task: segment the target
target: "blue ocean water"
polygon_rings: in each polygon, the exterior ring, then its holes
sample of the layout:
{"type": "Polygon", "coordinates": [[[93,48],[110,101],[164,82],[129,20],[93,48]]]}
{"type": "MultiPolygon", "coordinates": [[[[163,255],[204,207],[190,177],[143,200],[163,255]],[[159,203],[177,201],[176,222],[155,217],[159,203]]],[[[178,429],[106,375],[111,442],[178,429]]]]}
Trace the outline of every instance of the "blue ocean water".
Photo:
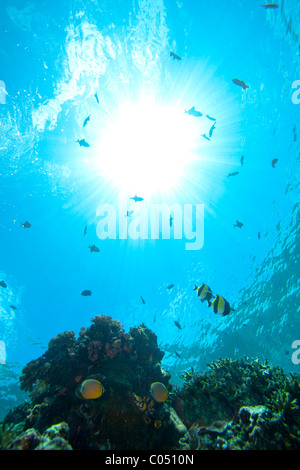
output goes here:
{"type": "Polygon", "coordinates": [[[263,9],[261,1],[122,0],[108,1],[88,0],[45,1],[3,0],[0,5],[0,136],[0,171],[1,211],[0,278],[8,287],[0,287],[0,339],[6,348],[0,367],[0,417],[4,417],[10,407],[22,401],[23,395],[18,389],[18,378],[24,365],[42,354],[51,338],[61,332],[89,326],[92,316],[104,314],[121,321],[125,329],[144,323],[156,333],[159,345],[165,353],[162,366],[172,374],[171,383],[181,385],[180,375],[187,369],[205,370],[207,363],[220,357],[257,357],[278,365],[288,372],[300,372],[300,366],[292,360],[294,341],[299,340],[299,102],[300,72],[299,61],[300,7],[297,1],[279,1],[277,9],[263,9]],[[188,206],[204,205],[204,219],[193,218],[193,227],[204,239],[200,249],[187,249],[187,237],[174,238],[176,215],[168,238],[164,239],[161,226],[158,238],[128,236],[121,239],[118,225],[115,235],[101,240],[100,209],[105,203],[115,212],[119,223],[133,224],[138,211],[151,211],[155,205],[178,205],[184,213],[188,206]],[[202,283],[208,284],[214,292],[225,297],[235,311],[224,317],[216,314],[196,297],[193,287],[202,283]],[[120,201],[128,211],[134,211],[132,219],[119,212],[120,201]],[[184,112],[194,107],[204,115],[197,117],[184,112]],[[234,78],[244,81],[248,87],[244,88],[232,82],[234,78]],[[176,182],[167,179],[179,168],[176,182]],[[91,244],[99,247],[100,253],[90,252],[91,244]],[[81,296],[82,290],[92,290],[92,296],[81,296]],[[205,136],[216,122],[210,141],[205,136]],[[89,147],[81,146],[75,141],[85,139],[89,147]],[[133,202],[134,195],[143,196],[143,201],[133,202]],[[234,226],[237,220],[243,223],[242,228],[234,226]],[[181,58],[170,57],[170,50],[181,58]],[[31,228],[22,227],[26,220],[31,228]]]}

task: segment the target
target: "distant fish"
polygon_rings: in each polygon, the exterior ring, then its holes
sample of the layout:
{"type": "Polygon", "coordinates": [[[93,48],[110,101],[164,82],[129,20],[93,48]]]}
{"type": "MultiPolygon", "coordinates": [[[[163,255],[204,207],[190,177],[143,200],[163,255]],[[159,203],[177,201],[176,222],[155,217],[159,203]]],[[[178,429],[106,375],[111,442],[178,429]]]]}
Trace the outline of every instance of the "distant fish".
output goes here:
{"type": "Polygon", "coordinates": [[[234,224],[234,227],[242,228],[244,224],[241,222],[240,223],[237,219],[236,224],[234,224]]]}
{"type": "Polygon", "coordinates": [[[18,310],[16,309],[18,308],[13,305],[9,305],[9,307],[13,310],[18,310]]]}
{"type": "Polygon", "coordinates": [[[241,165],[245,164],[244,163],[244,155],[242,155],[241,160],[241,165]]]}
{"type": "Polygon", "coordinates": [[[174,321],[175,325],[180,329],[182,329],[181,325],[178,323],[180,322],[174,321]]]}
{"type": "Polygon", "coordinates": [[[245,84],[245,82],[235,78],[236,79],[232,79],[232,82],[239,86],[240,86],[245,90],[247,88],[249,88],[249,86],[245,84]]]}
{"type": "Polygon", "coordinates": [[[142,296],[140,296],[142,303],[145,304],[146,303],[142,296]]]}
{"type": "Polygon", "coordinates": [[[276,158],[272,160],[272,167],[275,168],[276,163],[277,165],[278,159],[276,158]]]}
{"type": "Polygon", "coordinates": [[[294,142],[297,141],[297,133],[296,124],[293,125],[293,130],[294,142]]]}
{"type": "Polygon", "coordinates": [[[178,55],[171,51],[170,52],[170,57],[174,58],[172,59],[175,60],[182,60],[182,58],[178,55]]]}
{"type": "Polygon", "coordinates": [[[258,232],[258,239],[262,238],[261,237],[260,232],[258,232]]]}
{"type": "Polygon", "coordinates": [[[216,119],[212,117],[207,114],[206,117],[208,119],[214,121],[216,121],[216,119]]]}
{"type": "Polygon", "coordinates": [[[97,91],[94,96],[98,104],[99,104],[99,99],[97,93],[97,91]]]}
{"type": "Polygon", "coordinates": [[[186,114],[196,117],[200,117],[204,115],[199,111],[195,110],[195,106],[194,106],[187,111],[185,109],[185,113],[188,113],[186,114]]]}
{"type": "Polygon", "coordinates": [[[127,212],[126,216],[129,217],[131,217],[133,215],[134,211],[132,209],[131,211],[127,211],[127,212]]]}
{"type": "Polygon", "coordinates": [[[229,177],[234,176],[239,174],[239,172],[233,172],[231,173],[230,173],[226,176],[229,177]]]}
{"type": "Polygon", "coordinates": [[[145,200],[141,197],[138,197],[136,194],[134,197],[130,197],[130,199],[134,200],[136,202],[145,200]]]}
{"type": "Polygon", "coordinates": [[[24,222],[26,223],[21,223],[21,226],[25,228],[30,228],[31,226],[31,224],[27,221],[24,222]]]}
{"type": "Polygon", "coordinates": [[[85,226],[84,231],[84,237],[86,235],[87,231],[87,226],[85,226]]]}
{"type": "Polygon", "coordinates": [[[207,134],[205,134],[200,135],[206,139],[206,140],[210,141],[210,138],[205,135],[207,134]]]}
{"type": "Polygon", "coordinates": [[[89,245],[88,247],[90,250],[90,252],[100,252],[100,250],[97,246],[93,245],[89,245]]]}
{"type": "Polygon", "coordinates": [[[83,296],[91,296],[92,295],[92,291],[90,290],[83,290],[81,294],[83,296]]]}
{"type": "Polygon", "coordinates": [[[213,137],[212,136],[213,130],[215,129],[216,123],[214,123],[210,129],[209,132],[209,138],[213,137]]]}
{"type": "Polygon", "coordinates": [[[170,225],[171,228],[173,224],[173,217],[170,215],[169,221],[170,225]]]}
{"type": "Polygon", "coordinates": [[[179,358],[181,358],[181,355],[176,351],[175,350],[175,355],[179,358]]]}
{"type": "Polygon", "coordinates": [[[214,295],[213,294],[209,286],[205,284],[202,283],[198,288],[195,284],[193,291],[194,290],[198,291],[197,292],[197,296],[200,298],[201,302],[207,301],[208,305],[208,307],[210,307],[212,303],[211,300],[214,295]]]}
{"type": "Polygon", "coordinates": [[[90,115],[84,120],[83,127],[85,127],[86,126],[90,119],[91,115],[90,115]]]}
{"type": "Polygon", "coordinates": [[[171,284],[167,286],[168,291],[169,290],[173,289],[174,285],[175,284],[171,284]]]}
{"type": "Polygon", "coordinates": [[[75,141],[78,142],[81,148],[81,146],[87,147],[91,147],[90,146],[86,141],[85,139],[83,139],[75,141]]]}
{"type": "Polygon", "coordinates": [[[262,7],[266,9],[276,9],[280,6],[277,4],[270,3],[268,4],[260,5],[260,7],[262,7]]]}
{"type": "Polygon", "coordinates": [[[7,286],[5,282],[4,281],[0,281],[0,285],[1,287],[6,288],[7,286]]]}
{"type": "Polygon", "coordinates": [[[230,307],[230,305],[227,300],[223,297],[219,295],[216,295],[216,296],[213,302],[212,301],[212,306],[214,313],[224,316],[228,315],[231,312],[229,311],[234,311],[234,309],[230,307]]]}

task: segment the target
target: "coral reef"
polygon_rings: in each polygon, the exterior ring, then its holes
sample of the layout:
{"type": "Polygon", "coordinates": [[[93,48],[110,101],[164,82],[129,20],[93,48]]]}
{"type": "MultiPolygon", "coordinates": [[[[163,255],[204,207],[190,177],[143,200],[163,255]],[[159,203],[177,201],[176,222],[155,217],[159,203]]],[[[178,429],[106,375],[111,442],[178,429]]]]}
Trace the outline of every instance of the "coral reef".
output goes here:
{"type": "Polygon", "coordinates": [[[210,370],[202,374],[195,374],[193,370],[182,375],[185,381],[182,389],[175,392],[172,404],[179,416],[187,427],[188,431],[180,440],[180,449],[244,449],[258,449],[269,450],[300,449],[300,409],[298,405],[300,401],[300,383],[297,377],[292,374],[286,376],[280,368],[270,365],[267,361],[261,365],[257,359],[244,358],[240,360],[221,359],[209,365],[210,370]]]}
{"type": "MultiPolygon", "coordinates": [[[[94,318],[90,327],[81,329],[77,340],[72,330],[59,334],[49,342],[48,348],[42,356],[28,363],[24,368],[20,377],[21,389],[29,392],[29,401],[9,412],[4,421],[5,425],[13,424],[23,420],[22,433],[28,433],[31,437],[25,436],[26,442],[31,439],[30,449],[40,439],[43,445],[49,428],[63,422],[69,427],[68,442],[72,449],[132,449],[165,448],[176,445],[183,432],[175,423],[174,419],[169,419],[171,413],[174,418],[175,411],[170,409],[168,402],[163,403],[155,402],[150,393],[150,385],[154,382],[161,382],[171,393],[172,387],[169,383],[170,375],[161,368],[160,362],[164,354],[157,345],[157,336],[144,325],[132,328],[129,334],[125,332],[121,323],[108,316],[101,315],[94,318]],[[87,378],[101,382],[105,392],[97,399],[84,400],[77,389],[87,378]],[[37,438],[32,429],[38,434],[37,438]]],[[[22,434],[19,439],[24,439],[22,434]]]]}
{"type": "Polygon", "coordinates": [[[279,367],[247,358],[236,360],[224,358],[210,364],[205,372],[199,374],[193,370],[183,372],[184,385],[174,390],[169,382],[170,374],[162,369],[161,362],[164,354],[158,346],[156,335],[143,324],[132,328],[126,334],[121,323],[108,316],[101,315],[93,318],[90,328],[82,327],[77,340],[72,330],[59,334],[49,342],[48,348],[42,356],[24,366],[20,380],[21,388],[29,393],[29,398],[21,405],[14,408],[8,413],[0,427],[0,449],[38,450],[43,449],[81,450],[86,449],[148,450],[257,449],[300,449],[300,381],[295,374],[286,375],[279,367]],[[85,394],[86,384],[95,387],[85,394]]]}

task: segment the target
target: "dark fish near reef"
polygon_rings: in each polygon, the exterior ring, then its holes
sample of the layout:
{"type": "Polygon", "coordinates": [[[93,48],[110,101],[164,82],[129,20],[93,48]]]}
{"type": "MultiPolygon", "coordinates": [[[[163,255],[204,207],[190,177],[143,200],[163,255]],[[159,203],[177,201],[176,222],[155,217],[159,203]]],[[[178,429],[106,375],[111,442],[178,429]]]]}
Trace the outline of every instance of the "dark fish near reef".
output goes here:
{"type": "Polygon", "coordinates": [[[272,167],[275,168],[276,163],[277,165],[278,159],[276,158],[272,160],[272,167]]]}
{"type": "Polygon", "coordinates": [[[174,52],[170,51],[170,57],[174,58],[172,59],[175,60],[182,60],[182,58],[176,54],[174,52]]]}
{"type": "Polygon", "coordinates": [[[98,104],[99,104],[99,99],[97,93],[97,91],[94,96],[98,104]]]}
{"type": "Polygon", "coordinates": [[[136,202],[145,200],[141,197],[138,197],[136,194],[134,197],[130,197],[130,199],[134,200],[136,202]]]}
{"type": "Polygon", "coordinates": [[[18,310],[16,309],[18,308],[13,305],[9,305],[10,308],[14,310],[18,310]]]}
{"type": "Polygon", "coordinates": [[[241,160],[241,165],[245,164],[244,163],[244,155],[242,155],[241,160]]]}
{"type": "Polygon", "coordinates": [[[174,287],[174,284],[171,284],[167,286],[167,289],[170,290],[174,287]]]}
{"type": "Polygon", "coordinates": [[[175,350],[175,355],[179,358],[181,358],[181,355],[176,351],[175,350]]]}
{"type": "Polygon", "coordinates": [[[4,288],[7,288],[7,286],[5,282],[4,281],[0,281],[0,286],[4,288]]]}
{"type": "Polygon", "coordinates": [[[150,385],[150,393],[153,399],[157,402],[163,403],[164,402],[168,399],[169,393],[166,387],[163,383],[157,382],[155,382],[150,385]]]}
{"type": "Polygon", "coordinates": [[[242,228],[244,224],[240,222],[239,222],[237,219],[236,224],[234,224],[234,227],[242,228]]]}
{"type": "Polygon", "coordinates": [[[147,406],[143,399],[137,395],[135,394],[133,394],[134,402],[137,407],[142,411],[145,411],[147,407],[147,406]]]}
{"type": "Polygon", "coordinates": [[[193,290],[196,290],[197,292],[197,296],[200,298],[201,302],[207,301],[209,308],[212,304],[212,302],[210,301],[214,295],[213,294],[209,286],[202,283],[201,286],[198,287],[195,285],[193,290]]]}
{"type": "Polygon", "coordinates": [[[212,306],[214,313],[224,316],[228,315],[230,312],[231,311],[235,311],[234,309],[230,307],[230,305],[227,300],[223,297],[219,295],[216,295],[216,296],[213,302],[212,301],[212,306]]]}
{"type": "Polygon", "coordinates": [[[180,326],[179,322],[175,321],[174,322],[177,327],[177,328],[182,329],[181,324],[180,326]]]}
{"type": "Polygon", "coordinates": [[[92,295],[92,291],[90,290],[83,290],[81,294],[83,296],[91,296],[92,295]]]}
{"type": "Polygon", "coordinates": [[[83,139],[75,141],[78,142],[81,148],[81,146],[87,147],[91,147],[90,146],[86,141],[85,139],[83,139]]]}
{"type": "Polygon", "coordinates": [[[232,172],[234,173],[230,173],[226,176],[229,177],[234,176],[239,174],[239,172],[232,172]]]}
{"type": "Polygon", "coordinates": [[[27,221],[24,222],[26,223],[21,223],[21,226],[24,228],[30,228],[31,226],[31,224],[27,221]]]}
{"type": "Polygon", "coordinates": [[[97,246],[93,245],[89,245],[88,247],[90,250],[90,252],[100,252],[100,250],[97,246]]]}
{"type": "Polygon", "coordinates": [[[234,83],[239,86],[240,86],[245,90],[247,88],[249,88],[249,86],[245,84],[245,82],[235,78],[236,79],[232,79],[233,83],[234,83]]]}
{"type": "Polygon", "coordinates": [[[85,127],[86,126],[90,119],[91,115],[90,115],[84,120],[83,127],[85,127]]]}
{"type": "Polygon", "coordinates": [[[216,121],[216,119],[212,117],[207,114],[206,117],[208,119],[214,121],[216,121]]]}
{"type": "Polygon", "coordinates": [[[145,304],[146,303],[142,296],[140,296],[142,303],[145,304]]]}
{"type": "Polygon", "coordinates": [[[280,6],[277,4],[269,3],[271,4],[267,4],[261,5],[259,6],[262,7],[266,9],[276,9],[280,6]]]}
{"type": "Polygon", "coordinates": [[[186,114],[196,117],[200,117],[204,115],[199,111],[195,110],[195,107],[194,106],[187,111],[185,109],[185,113],[188,113],[186,114]]]}

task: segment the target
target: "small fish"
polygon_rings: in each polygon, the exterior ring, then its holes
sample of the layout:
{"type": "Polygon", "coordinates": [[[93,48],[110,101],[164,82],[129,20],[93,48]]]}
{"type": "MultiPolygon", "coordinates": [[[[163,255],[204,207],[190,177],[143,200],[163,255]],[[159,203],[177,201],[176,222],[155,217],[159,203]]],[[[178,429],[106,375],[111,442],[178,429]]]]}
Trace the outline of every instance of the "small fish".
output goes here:
{"type": "Polygon", "coordinates": [[[10,308],[14,310],[18,310],[16,309],[18,308],[13,305],[9,305],[10,308]]]}
{"type": "Polygon", "coordinates": [[[89,245],[88,247],[90,250],[90,252],[100,252],[100,250],[97,246],[93,245],[89,245]]]}
{"type": "Polygon", "coordinates": [[[235,225],[234,223],[234,227],[237,227],[242,228],[244,224],[240,222],[237,220],[235,225]]]}
{"type": "Polygon", "coordinates": [[[175,284],[171,284],[167,286],[168,291],[169,290],[173,289],[174,285],[175,284]]]}
{"type": "Polygon", "coordinates": [[[241,165],[245,164],[244,163],[244,155],[242,155],[241,160],[241,165]]]}
{"type": "Polygon", "coordinates": [[[181,355],[176,351],[175,350],[175,355],[179,358],[181,358],[181,355]]]}
{"type": "Polygon", "coordinates": [[[134,200],[136,202],[145,200],[141,197],[138,197],[136,194],[134,197],[130,197],[130,199],[134,200]]]}
{"type": "Polygon", "coordinates": [[[170,215],[169,221],[170,225],[171,228],[173,224],[173,217],[170,215]]]}
{"type": "Polygon", "coordinates": [[[213,137],[212,136],[213,130],[215,129],[216,123],[214,123],[210,129],[209,132],[209,138],[213,137]]]}
{"type": "Polygon", "coordinates": [[[187,111],[185,109],[185,113],[188,113],[186,114],[196,117],[200,117],[204,115],[199,111],[195,110],[195,106],[194,106],[187,111]]]}
{"type": "Polygon", "coordinates": [[[134,211],[132,209],[131,211],[127,211],[127,213],[125,217],[131,217],[133,215],[134,211]]]}
{"type": "Polygon", "coordinates": [[[234,173],[230,173],[226,176],[229,177],[234,176],[239,174],[239,172],[232,172],[234,173]]]}
{"type": "Polygon", "coordinates": [[[83,290],[81,294],[83,296],[91,296],[92,295],[92,291],[90,290],[83,290]]]}
{"type": "Polygon", "coordinates": [[[277,165],[278,159],[276,158],[272,160],[272,167],[275,168],[276,163],[277,165]]]}
{"type": "Polygon", "coordinates": [[[208,306],[209,308],[212,304],[211,300],[214,295],[213,294],[209,286],[203,283],[198,287],[195,285],[193,290],[195,290],[197,291],[197,295],[200,299],[202,303],[206,300],[208,304],[208,306]]]}
{"type": "Polygon", "coordinates": [[[249,86],[245,84],[245,82],[235,78],[236,79],[232,79],[233,83],[234,83],[239,86],[240,86],[245,90],[247,88],[249,88],[249,86]]]}
{"type": "Polygon", "coordinates": [[[84,120],[83,127],[85,127],[86,126],[90,119],[91,115],[90,115],[84,120]]]}
{"type": "Polygon", "coordinates": [[[25,228],[30,228],[31,226],[31,224],[27,221],[24,222],[26,223],[21,223],[21,226],[25,228]]]}
{"type": "Polygon", "coordinates": [[[207,114],[206,117],[208,119],[214,121],[216,121],[216,119],[212,117],[207,114]]]}
{"type": "Polygon", "coordinates": [[[174,58],[172,59],[175,60],[182,60],[182,58],[176,54],[174,52],[170,51],[170,57],[174,58]]]}
{"type": "Polygon", "coordinates": [[[259,231],[258,233],[258,239],[262,238],[261,237],[261,235],[259,231]]]}
{"type": "Polygon", "coordinates": [[[98,104],[99,104],[99,99],[97,93],[97,91],[94,96],[98,104]]]}
{"type": "Polygon", "coordinates": [[[224,316],[228,315],[230,312],[231,311],[235,311],[234,309],[230,307],[230,305],[227,300],[223,297],[219,295],[216,295],[216,296],[213,302],[212,301],[212,306],[214,313],[224,316]]]}
{"type": "Polygon", "coordinates": [[[206,139],[206,140],[210,141],[210,138],[205,135],[207,134],[205,134],[200,135],[206,139]]]}
{"type": "Polygon", "coordinates": [[[133,394],[134,402],[137,407],[142,411],[145,411],[147,407],[147,406],[143,399],[137,395],[135,394],[133,394]]]}
{"type": "Polygon", "coordinates": [[[142,296],[140,296],[142,303],[145,304],[146,303],[142,296]]]}
{"type": "Polygon", "coordinates": [[[262,7],[266,9],[276,9],[280,6],[277,4],[269,3],[271,4],[267,4],[261,5],[259,6],[262,7]]]}
{"type": "Polygon", "coordinates": [[[85,139],[83,139],[75,141],[78,142],[81,148],[81,146],[87,147],[91,147],[90,146],[86,141],[85,139]]]}
{"type": "Polygon", "coordinates": [[[5,282],[4,281],[0,281],[0,285],[1,287],[6,288],[7,286],[5,282]]]}
{"type": "Polygon", "coordinates": [[[87,226],[85,226],[84,231],[84,237],[86,235],[87,231],[87,226]]]}
{"type": "Polygon", "coordinates": [[[180,329],[182,329],[181,325],[178,323],[180,322],[174,321],[175,325],[180,329]]]}
{"type": "Polygon", "coordinates": [[[296,124],[293,125],[293,130],[294,142],[298,141],[297,140],[297,133],[296,124]]]}

